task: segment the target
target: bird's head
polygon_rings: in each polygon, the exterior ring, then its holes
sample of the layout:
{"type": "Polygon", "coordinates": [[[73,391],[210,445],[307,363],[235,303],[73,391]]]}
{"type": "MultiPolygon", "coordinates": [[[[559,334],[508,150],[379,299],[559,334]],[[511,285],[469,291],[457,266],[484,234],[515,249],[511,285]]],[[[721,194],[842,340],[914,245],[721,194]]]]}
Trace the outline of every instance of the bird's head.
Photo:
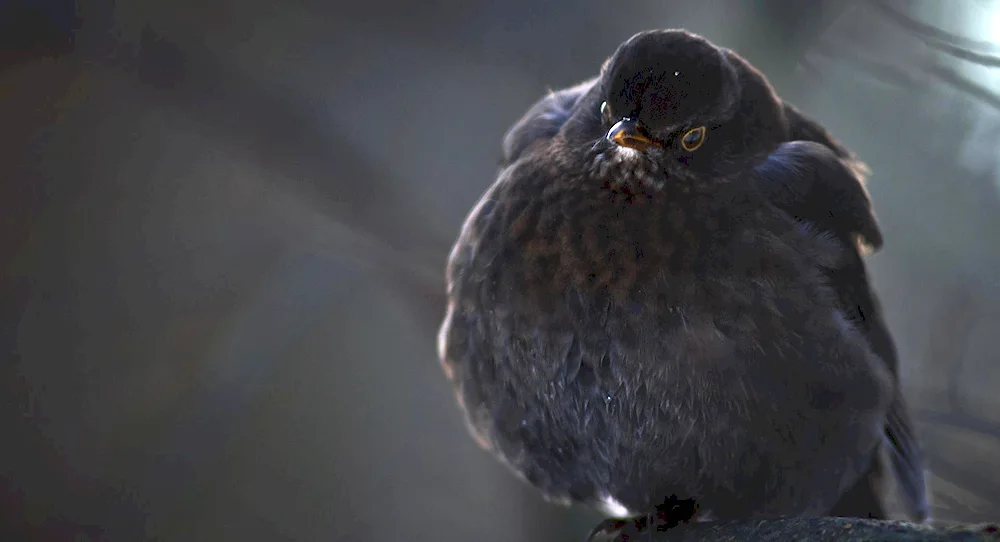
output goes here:
{"type": "Polygon", "coordinates": [[[656,184],[669,183],[671,178],[722,179],[771,151],[781,140],[785,123],[779,100],[763,76],[735,54],[714,45],[704,38],[682,30],[659,30],[640,33],[625,41],[605,64],[594,90],[594,100],[581,100],[578,106],[598,109],[585,116],[601,126],[589,128],[590,136],[603,135],[593,147],[591,164],[596,174],[603,176],[638,176],[656,184]]]}

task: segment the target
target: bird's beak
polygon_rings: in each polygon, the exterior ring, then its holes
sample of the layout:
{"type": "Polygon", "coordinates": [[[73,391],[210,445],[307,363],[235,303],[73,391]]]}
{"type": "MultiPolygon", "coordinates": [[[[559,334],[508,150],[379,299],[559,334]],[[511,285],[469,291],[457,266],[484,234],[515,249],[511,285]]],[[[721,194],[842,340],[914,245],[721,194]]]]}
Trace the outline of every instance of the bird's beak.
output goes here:
{"type": "Polygon", "coordinates": [[[631,148],[639,151],[643,151],[654,143],[645,133],[638,121],[628,118],[623,118],[612,127],[606,135],[606,139],[620,146],[631,148]]]}

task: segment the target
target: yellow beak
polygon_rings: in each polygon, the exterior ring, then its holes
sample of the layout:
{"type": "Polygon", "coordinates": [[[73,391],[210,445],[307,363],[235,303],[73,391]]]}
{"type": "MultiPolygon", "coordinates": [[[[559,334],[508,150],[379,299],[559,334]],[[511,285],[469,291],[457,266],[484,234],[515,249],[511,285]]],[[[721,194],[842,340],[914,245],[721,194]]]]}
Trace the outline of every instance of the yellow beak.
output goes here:
{"type": "Polygon", "coordinates": [[[631,148],[639,151],[643,151],[654,143],[645,133],[638,121],[628,118],[623,118],[612,127],[606,135],[606,139],[620,146],[631,148]]]}

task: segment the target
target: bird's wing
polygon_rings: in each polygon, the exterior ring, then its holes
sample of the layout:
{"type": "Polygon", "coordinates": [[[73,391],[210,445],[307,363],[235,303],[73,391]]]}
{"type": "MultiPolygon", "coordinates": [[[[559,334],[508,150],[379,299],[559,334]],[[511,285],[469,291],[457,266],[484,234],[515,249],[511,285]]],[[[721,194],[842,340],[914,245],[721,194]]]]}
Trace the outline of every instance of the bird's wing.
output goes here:
{"type": "Polygon", "coordinates": [[[783,107],[789,130],[789,136],[788,141],[809,141],[819,143],[830,149],[838,158],[859,164],[854,154],[839,141],[821,124],[803,113],[791,104],[783,101],[783,107]]]}
{"type": "MultiPolygon", "coordinates": [[[[871,207],[871,202],[855,167],[842,158],[854,159],[843,147],[832,148],[821,142],[792,141],[782,145],[755,169],[756,182],[772,203],[798,220],[837,239],[844,249],[838,263],[827,270],[828,277],[845,313],[868,337],[873,351],[880,356],[898,382],[898,361],[896,349],[881,312],[881,306],[870,284],[862,254],[863,249],[878,250],[882,245],[882,236],[871,207]]],[[[885,434],[894,470],[900,485],[902,498],[910,516],[923,522],[929,514],[922,454],[912,427],[907,406],[898,388],[886,421],[885,434]]],[[[792,134],[830,141],[832,137],[816,123],[807,119],[792,130],[792,134]]]]}
{"type": "Polygon", "coordinates": [[[503,138],[501,167],[506,167],[523,155],[534,143],[550,139],[556,135],[569,118],[575,104],[596,82],[596,78],[571,87],[550,93],[534,104],[510,129],[503,138]]]}
{"type": "MultiPolygon", "coordinates": [[[[611,378],[607,342],[578,332],[565,313],[587,314],[586,297],[567,294],[567,309],[550,314],[543,311],[516,311],[511,296],[520,295],[520,289],[505,286],[519,283],[510,277],[520,266],[499,264],[507,258],[516,257],[503,239],[513,220],[524,212],[529,201],[502,193],[505,176],[536,175],[540,173],[517,170],[529,167],[521,161],[501,174],[501,180],[490,188],[468,218],[448,264],[449,306],[439,334],[439,355],[446,374],[455,387],[469,427],[479,445],[501,457],[513,470],[543,491],[551,500],[564,501],[570,498],[588,502],[597,498],[596,491],[580,473],[588,470],[580,465],[579,441],[569,440],[546,429],[548,424],[573,424],[578,418],[591,426],[595,435],[614,435],[601,416],[590,417],[597,411],[585,407],[589,404],[603,404],[601,380],[611,378]],[[539,408],[539,386],[551,385],[570,391],[568,402],[545,410],[539,408]],[[550,416],[565,417],[553,422],[550,416]]],[[[588,446],[604,449],[602,442],[588,442],[588,446]]]]}

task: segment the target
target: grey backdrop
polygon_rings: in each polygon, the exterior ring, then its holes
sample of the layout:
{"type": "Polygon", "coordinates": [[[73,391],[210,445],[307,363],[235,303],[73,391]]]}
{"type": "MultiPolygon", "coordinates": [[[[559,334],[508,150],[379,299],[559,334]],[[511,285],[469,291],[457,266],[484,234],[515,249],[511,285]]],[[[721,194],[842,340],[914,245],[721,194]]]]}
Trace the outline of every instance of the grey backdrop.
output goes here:
{"type": "Polygon", "coordinates": [[[465,214],[493,178],[502,133],[541,93],[590,77],[617,44],[638,30],[684,26],[740,52],[767,72],[781,93],[824,122],[873,166],[871,189],[888,244],[870,263],[902,354],[904,380],[929,450],[936,513],[950,520],[1000,520],[1000,373],[995,346],[1000,327],[1000,207],[997,150],[1000,139],[1000,81],[989,19],[1000,15],[998,2],[736,1],[633,3],[515,0],[490,5],[462,0],[333,2],[244,0],[94,1],[83,3],[75,50],[59,59],[31,56],[0,71],[0,256],[4,265],[0,426],[0,519],[13,540],[245,540],[534,541],[577,540],[599,519],[593,512],[549,505],[473,444],[435,359],[435,336],[443,308],[443,262],[465,214]]]}

